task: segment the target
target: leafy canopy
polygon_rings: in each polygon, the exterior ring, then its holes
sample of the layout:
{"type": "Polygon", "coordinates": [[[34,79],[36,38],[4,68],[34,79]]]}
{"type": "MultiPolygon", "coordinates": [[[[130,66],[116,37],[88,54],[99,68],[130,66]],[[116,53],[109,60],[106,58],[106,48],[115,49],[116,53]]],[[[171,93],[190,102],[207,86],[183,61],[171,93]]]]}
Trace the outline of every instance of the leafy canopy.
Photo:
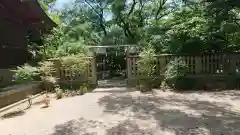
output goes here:
{"type": "MultiPolygon", "coordinates": [[[[145,46],[151,43],[158,53],[193,53],[216,52],[232,52],[239,51],[240,34],[239,31],[240,26],[239,17],[240,2],[237,0],[175,0],[170,1],[166,0],[80,0],[75,0],[72,5],[60,10],[52,12],[55,16],[57,14],[60,21],[59,29],[53,32],[53,36],[48,36],[46,44],[50,47],[45,49],[46,54],[57,56],[63,55],[63,51],[70,46],[75,50],[79,50],[87,45],[107,45],[130,44],[137,44],[145,46]],[[58,55],[51,54],[52,51],[46,51],[57,48],[58,55]],[[52,43],[54,41],[52,45],[49,46],[48,41],[52,43]]],[[[55,1],[42,1],[50,8],[55,1]]],[[[65,52],[67,53],[78,52],[71,49],[65,52]]]]}

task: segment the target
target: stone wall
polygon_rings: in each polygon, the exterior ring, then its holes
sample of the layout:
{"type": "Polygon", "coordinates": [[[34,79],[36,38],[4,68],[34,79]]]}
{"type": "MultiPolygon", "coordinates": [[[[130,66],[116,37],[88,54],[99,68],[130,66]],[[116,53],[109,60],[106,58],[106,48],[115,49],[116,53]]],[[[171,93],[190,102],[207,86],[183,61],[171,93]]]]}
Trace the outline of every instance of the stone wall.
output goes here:
{"type": "Polygon", "coordinates": [[[37,94],[38,93],[42,92],[42,91],[39,87],[40,83],[38,82],[34,83],[18,85],[15,85],[1,89],[0,96],[0,108],[4,107],[11,104],[19,101],[24,99],[29,95],[37,94]]]}

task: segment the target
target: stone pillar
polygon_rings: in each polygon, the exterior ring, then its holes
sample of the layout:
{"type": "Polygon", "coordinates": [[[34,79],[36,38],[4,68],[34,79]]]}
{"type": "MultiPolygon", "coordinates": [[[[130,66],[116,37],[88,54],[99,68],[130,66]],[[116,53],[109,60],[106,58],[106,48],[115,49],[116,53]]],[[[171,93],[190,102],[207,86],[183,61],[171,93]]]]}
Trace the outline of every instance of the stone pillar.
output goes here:
{"type": "Polygon", "coordinates": [[[126,71],[127,75],[127,84],[129,84],[129,80],[131,79],[131,71],[132,73],[131,68],[131,61],[129,60],[132,60],[128,57],[130,56],[129,52],[129,48],[128,46],[126,53],[126,63],[127,67],[126,71]]]}
{"type": "Polygon", "coordinates": [[[97,86],[98,85],[97,78],[97,73],[96,69],[97,71],[96,66],[96,54],[94,51],[91,63],[92,65],[91,64],[92,70],[92,83],[97,86]]]}

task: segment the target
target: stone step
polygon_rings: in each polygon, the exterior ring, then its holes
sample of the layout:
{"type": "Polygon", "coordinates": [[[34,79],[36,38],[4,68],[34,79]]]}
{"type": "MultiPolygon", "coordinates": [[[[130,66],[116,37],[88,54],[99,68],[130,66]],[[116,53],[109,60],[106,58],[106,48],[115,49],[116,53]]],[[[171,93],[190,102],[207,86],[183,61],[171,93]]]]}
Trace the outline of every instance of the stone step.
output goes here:
{"type": "Polygon", "coordinates": [[[120,80],[113,80],[109,79],[111,80],[102,80],[98,81],[98,88],[105,88],[118,87],[122,87],[126,86],[125,80],[124,79],[120,80]]]}

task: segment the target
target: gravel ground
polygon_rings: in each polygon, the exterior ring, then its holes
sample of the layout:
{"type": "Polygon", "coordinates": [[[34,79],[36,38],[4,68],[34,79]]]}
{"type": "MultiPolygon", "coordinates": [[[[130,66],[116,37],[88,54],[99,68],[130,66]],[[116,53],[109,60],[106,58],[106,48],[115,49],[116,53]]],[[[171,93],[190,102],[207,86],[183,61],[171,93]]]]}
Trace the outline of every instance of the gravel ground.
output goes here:
{"type": "Polygon", "coordinates": [[[141,94],[140,92],[130,89],[124,88],[108,88],[96,89],[94,92],[79,96],[57,100],[52,100],[49,108],[41,108],[38,104],[25,111],[21,116],[0,120],[0,134],[3,135],[85,135],[240,135],[240,98],[239,100],[240,91],[234,91],[234,90],[218,92],[198,92],[186,93],[164,92],[156,89],[154,94],[141,94]]]}

